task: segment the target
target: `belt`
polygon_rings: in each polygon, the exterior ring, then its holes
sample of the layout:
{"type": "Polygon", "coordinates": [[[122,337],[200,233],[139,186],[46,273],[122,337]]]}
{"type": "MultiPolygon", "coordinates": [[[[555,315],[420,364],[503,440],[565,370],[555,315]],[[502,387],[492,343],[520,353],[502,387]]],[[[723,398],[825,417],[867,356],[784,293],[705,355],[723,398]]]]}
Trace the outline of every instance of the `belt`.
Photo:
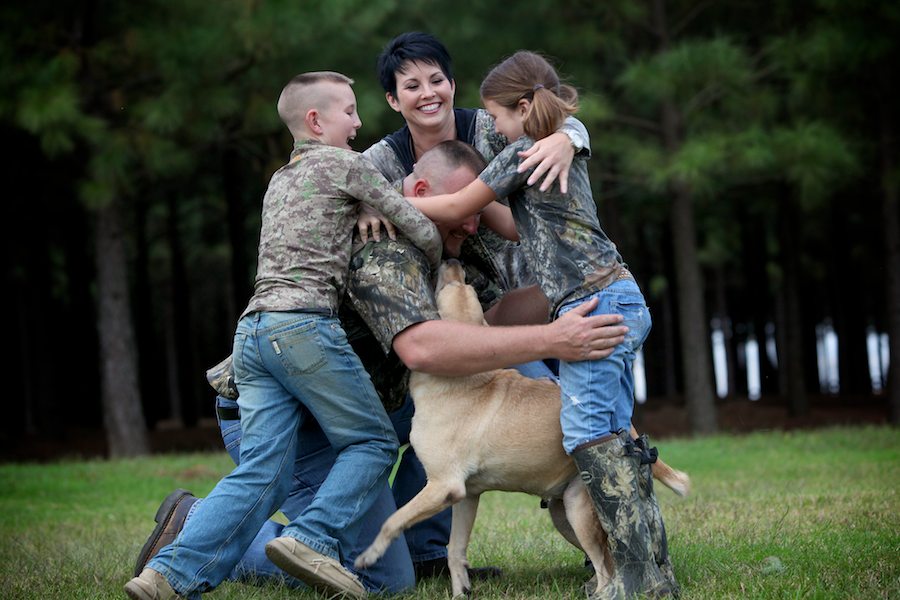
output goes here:
{"type": "Polygon", "coordinates": [[[622,267],[616,279],[616,281],[629,279],[634,280],[633,276],[627,268],[622,267]]]}
{"type": "Polygon", "coordinates": [[[226,407],[216,406],[216,412],[220,420],[228,421],[235,420],[240,420],[240,409],[236,407],[226,407]]]}

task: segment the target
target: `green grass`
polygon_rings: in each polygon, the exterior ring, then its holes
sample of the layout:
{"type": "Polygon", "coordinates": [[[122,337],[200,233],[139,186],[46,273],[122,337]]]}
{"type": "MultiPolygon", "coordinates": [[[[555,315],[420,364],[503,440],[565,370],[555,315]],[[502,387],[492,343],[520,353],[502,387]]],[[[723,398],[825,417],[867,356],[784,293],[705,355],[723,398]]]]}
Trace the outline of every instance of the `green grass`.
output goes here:
{"type": "MultiPolygon", "coordinates": [[[[671,552],[685,598],[900,598],[900,430],[874,427],[670,440],[658,444],[667,462],[690,473],[694,484],[691,496],[681,500],[665,489],[657,489],[669,532],[671,552]]],[[[204,495],[231,466],[226,453],[175,455],[123,461],[70,461],[47,465],[0,465],[0,599],[48,599],[125,598],[120,588],[129,578],[135,556],[146,538],[160,500],[176,486],[204,495]]],[[[475,594],[481,598],[582,598],[581,585],[586,578],[580,554],[558,537],[536,499],[522,495],[490,493],[483,497],[469,555],[472,565],[500,565],[506,574],[497,583],[475,583],[475,594]]],[[[313,594],[276,587],[257,587],[226,583],[208,597],[222,599],[314,598],[313,594]]],[[[449,598],[449,584],[444,581],[425,581],[407,598],[449,598]]]]}

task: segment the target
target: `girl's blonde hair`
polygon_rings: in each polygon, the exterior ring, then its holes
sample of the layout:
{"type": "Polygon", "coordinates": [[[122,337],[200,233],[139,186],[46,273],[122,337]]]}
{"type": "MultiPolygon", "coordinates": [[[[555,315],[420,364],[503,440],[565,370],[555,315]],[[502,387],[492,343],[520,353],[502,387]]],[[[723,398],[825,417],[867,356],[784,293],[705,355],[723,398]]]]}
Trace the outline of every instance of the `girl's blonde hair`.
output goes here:
{"type": "Polygon", "coordinates": [[[484,79],[480,88],[480,94],[483,100],[490,100],[506,108],[515,108],[520,100],[525,99],[530,102],[530,107],[524,116],[523,125],[524,132],[534,140],[539,140],[557,131],[567,116],[574,114],[578,109],[578,92],[571,86],[561,83],[553,66],[541,55],[528,51],[518,51],[493,68],[484,79]]]}

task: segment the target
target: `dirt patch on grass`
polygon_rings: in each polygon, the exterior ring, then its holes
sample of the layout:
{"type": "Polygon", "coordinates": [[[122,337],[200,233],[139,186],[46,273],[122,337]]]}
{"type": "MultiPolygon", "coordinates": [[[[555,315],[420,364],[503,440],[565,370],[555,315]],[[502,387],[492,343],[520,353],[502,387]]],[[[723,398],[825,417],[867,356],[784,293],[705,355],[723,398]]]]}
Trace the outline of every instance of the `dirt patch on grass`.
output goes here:
{"type": "MultiPolygon", "coordinates": [[[[820,396],[811,398],[809,413],[803,416],[792,416],[786,406],[776,398],[766,398],[755,401],[736,399],[717,402],[717,415],[719,428],[722,432],[745,433],[750,431],[805,429],[844,425],[869,424],[887,424],[890,417],[886,400],[876,397],[865,397],[857,398],[820,396]]],[[[676,401],[651,399],[648,403],[636,407],[634,422],[638,429],[655,437],[682,437],[691,435],[687,409],[676,401]]]]}

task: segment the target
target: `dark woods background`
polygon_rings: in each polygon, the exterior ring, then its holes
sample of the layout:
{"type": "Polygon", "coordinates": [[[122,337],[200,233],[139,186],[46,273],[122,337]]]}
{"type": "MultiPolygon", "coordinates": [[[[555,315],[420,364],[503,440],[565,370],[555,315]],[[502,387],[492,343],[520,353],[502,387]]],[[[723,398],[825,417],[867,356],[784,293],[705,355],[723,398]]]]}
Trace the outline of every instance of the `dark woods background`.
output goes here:
{"type": "Polygon", "coordinates": [[[900,4],[870,0],[670,2],[647,0],[503,3],[370,0],[316,2],[243,0],[138,2],[33,0],[0,7],[0,127],[7,150],[0,166],[7,202],[3,260],[5,314],[12,316],[0,448],[5,453],[34,435],[65,441],[71,429],[104,429],[110,456],[145,453],[148,431],[165,424],[190,426],[213,413],[203,370],[228,354],[236,318],[252,292],[261,197],[270,174],[287,159],[292,143],[274,113],[277,94],[290,77],[305,70],[335,69],[354,77],[364,127],[356,143],[360,151],[402,123],[387,106],[374,75],[374,58],[386,40],[405,30],[427,30],[442,38],[454,56],[458,106],[477,106],[479,80],[491,65],[521,47],[546,52],[582,93],[582,118],[592,134],[592,175],[601,219],[642,284],[654,315],[654,330],[645,347],[648,401],[685,405],[692,432],[716,431],[718,401],[713,384],[711,322],[724,326],[730,398],[746,398],[744,342],[750,337],[777,345],[777,366],[761,354],[761,395],[801,416],[823,401],[880,405],[895,423],[900,413],[896,375],[878,395],[873,392],[865,345],[867,328],[888,336],[891,357],[900,357],[900,256],[896,74],[900,60],[900,4]],[[822,393],[816,359],[817,326],[830,323],[838,339],[839,388],[822,393]]]}

